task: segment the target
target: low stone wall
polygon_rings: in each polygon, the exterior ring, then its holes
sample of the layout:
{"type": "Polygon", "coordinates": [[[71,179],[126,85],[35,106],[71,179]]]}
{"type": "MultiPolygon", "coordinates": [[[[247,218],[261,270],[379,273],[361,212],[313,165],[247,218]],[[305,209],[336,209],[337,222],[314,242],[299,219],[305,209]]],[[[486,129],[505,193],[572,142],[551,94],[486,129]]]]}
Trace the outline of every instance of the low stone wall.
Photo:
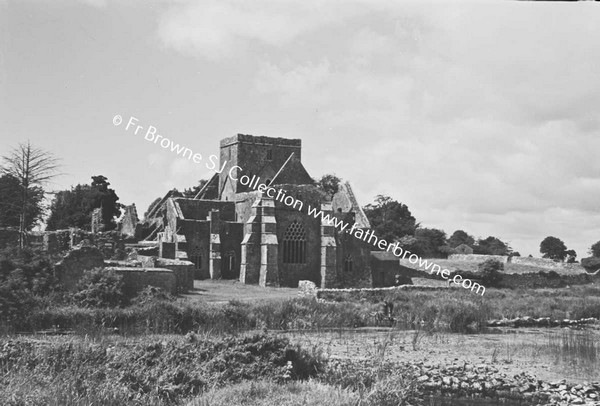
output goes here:
{"type": "Polygon", "coordinates": [[[489,259],[497,260],[503,263],[507,263],[509,256],[492,255],[470,254],[453,254],[448,256],[448,260],[457,261],[479,262],[477,263],[483,262],[489,259]]]}
{"type": "Polygon", "coordinates": [[[580,264],[576,263],[572,263],[556,262],[552,260],[543,258],[517,257],[512,257],[509,262],[516,264],[535,266],[541,268],[552,270],[563,270],[580,271],[584,271],[584,268],[580,264]]]}
{"type": "Polygon", "coordinates": [[[402,285],[397,287],[367,288],[324,289],[318,288],[313,282],[304,280],[299,282],[298,293],[300,297],[312,297],[319,299],[333,301],[343,301],[358,300],[377,301],[381,300],[385,294],[407,290],[418,290],[422,291],[441,290],[449,289],[449,287],[431,286],[402,285]]]}
{"type": "Polygon", "coordinates": [[[124,293],[129,297],[133,297],[147,286],[151,286],[160,288],[171,294],[177,294],[177,280],[174,272],[168,269],[154,268],[137,268],[115,267],[110,267],[106,270],[112,269],[123,277],[124,289],[124,293]]]}
{"type": "Polygon", "coordinates": [[[599,319],[593,318],[586,318],[577,320],[569,319],[558,320],[547,317],[543,318],[534,318],[526,316],[512,319],[507,319],[491,320],[487,322],[487,327],[512,327],[516,328],[521,327],[575,327],[597,323],[599,319]]]}

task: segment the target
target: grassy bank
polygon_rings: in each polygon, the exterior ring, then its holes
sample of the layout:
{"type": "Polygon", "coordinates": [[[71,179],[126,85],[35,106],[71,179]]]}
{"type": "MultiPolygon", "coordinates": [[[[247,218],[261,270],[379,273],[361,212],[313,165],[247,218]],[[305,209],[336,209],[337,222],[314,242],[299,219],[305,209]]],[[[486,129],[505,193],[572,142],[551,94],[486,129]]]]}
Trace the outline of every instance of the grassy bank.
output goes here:
{"type": "Polygon", "coordinates": [[[526,316],[537,317],[550,317],[554,319],[600,317],[600,286],[580,286],[570,288],[547,290],[490,290],[482,297],[458,290],[427,292],[405,291],[385,294],[381,297],[355,298],[349,301],[347,297],[342,298],[331,295],[326,302],[305,298],[265,301],[243,302],[232,300],[226,303],[208,303],[195,300],[181,299],[174,301],[158,299],[127,307],[107,308],[86,308],[73,305],[61,306],[51,305],[35,309],[11,326],[4,326],[4,332],[38,332],[51,329],[68,330],[84,335],[99,335],[116,328],[121,335],[155,334],[185,334],[189,332],[207,332],[225,334],[237,333],[250,330],[281,330],[347,328],[375,325],[375,318],[371,315],[378,310],[381,299],[394,302],[394,315],[400,324],[411,325],[417,321],[439,329],[454,332],[480,331],[489,319],[509,318],[526,316]]]}
{"type": "Polygon", "coordinates": [[[372,364],[327,362],[318,351],[309,352],[291,344],[287,339],[261,335],[235,337],[189,336],[137,337],[133,339],[103,339],[99,341],[78,338],[41,340],[32,338],[0,339],[0,398],[5,406],[38,405],[62,406],[77,405],[166,405],[273,404],[276,399],[280,405],[304,404],[308,398],[317,399],[321,396],[327,396],[327,405],[357,404],[358,399],[364,406],[394,404],[412,395],[414,377],[392,364],[372,364]]]}

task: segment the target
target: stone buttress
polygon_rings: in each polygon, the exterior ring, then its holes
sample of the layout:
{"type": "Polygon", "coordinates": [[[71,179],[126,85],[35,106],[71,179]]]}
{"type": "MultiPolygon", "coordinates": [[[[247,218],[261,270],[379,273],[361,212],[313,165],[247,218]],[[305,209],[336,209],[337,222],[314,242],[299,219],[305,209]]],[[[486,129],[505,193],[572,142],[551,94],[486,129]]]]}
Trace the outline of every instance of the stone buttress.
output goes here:
{"type": "MultiPolygon", "coordinates": [[[[332,288],[337,287],[338,282],[337,271],[337,246],[335,238],[335,228],[334,224],[321,220],[321,267],[320,271],[321,275],[321,288],[332,288]]],[[[331,203],[321,203],[321,210],[324,216],[329,214],[329,218],[334,218],[331,203]]]]}

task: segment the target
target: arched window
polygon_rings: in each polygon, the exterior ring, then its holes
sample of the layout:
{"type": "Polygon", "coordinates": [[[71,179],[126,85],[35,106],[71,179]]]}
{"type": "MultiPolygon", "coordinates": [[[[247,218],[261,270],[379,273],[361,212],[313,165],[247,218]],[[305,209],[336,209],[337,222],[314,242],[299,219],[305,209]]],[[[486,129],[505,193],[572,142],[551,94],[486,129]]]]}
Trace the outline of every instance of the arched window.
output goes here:
{"type": "Polygon", "coordinates": [[[236,258],[235,253],[233,250],[231,250],[227,252],[225,259],[225,265],[227,270],[232,272],[235,268],[235,262],[236,258]]]}
{"type": "Polygon", "coordinates": [[[351,255],[347,255],[344,262],[344,271],[350,273],[353,271],[353,258],[351,255]]]}
{"type": "Polygon", "coordinates": [[[298,221],[294,220],[288,227],[283,238],[283,262],[287,264],[302,264],[306,263],[306,233],[304,227],[298,221]]]}

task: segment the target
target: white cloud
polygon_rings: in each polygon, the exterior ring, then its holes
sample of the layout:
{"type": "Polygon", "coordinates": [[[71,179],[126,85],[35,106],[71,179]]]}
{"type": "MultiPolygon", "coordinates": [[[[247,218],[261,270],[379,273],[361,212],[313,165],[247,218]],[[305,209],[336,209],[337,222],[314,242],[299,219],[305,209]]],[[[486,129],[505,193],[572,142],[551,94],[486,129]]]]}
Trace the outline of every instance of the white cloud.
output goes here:
{"type": "Polygon", "coordinates": [[[337,165],[331,170],[350,179],[359,195],[370,199],[375,193],[387,193],[407,203],[423,223],[443,226],[449,234],[460,227],[481,236],[496,235],[512,241],[516,249],[529,252],[546,234],[555,233],[583,254],[585,241],[600,224],[596,214],[600,193],[600,161],[596,156],[600,146],[600,120],[595,109],[600,103],[600,49],[596,44],[600,34],[600,9],[584,4],[539,4],[503,1],[446,3],[434,2],[257,2],[184,3],[170,9],[160,20],[159,34],[164,44],[187,54],[229,65],[234,61],[255,75],[253,85],[259,97],[268,99],[274,115],[308,119],[300,130],[327,152],[326,158],[303,155],[305,160],[337,165]],[[318,120],[307,113],[318,110],[318,120]]]}

